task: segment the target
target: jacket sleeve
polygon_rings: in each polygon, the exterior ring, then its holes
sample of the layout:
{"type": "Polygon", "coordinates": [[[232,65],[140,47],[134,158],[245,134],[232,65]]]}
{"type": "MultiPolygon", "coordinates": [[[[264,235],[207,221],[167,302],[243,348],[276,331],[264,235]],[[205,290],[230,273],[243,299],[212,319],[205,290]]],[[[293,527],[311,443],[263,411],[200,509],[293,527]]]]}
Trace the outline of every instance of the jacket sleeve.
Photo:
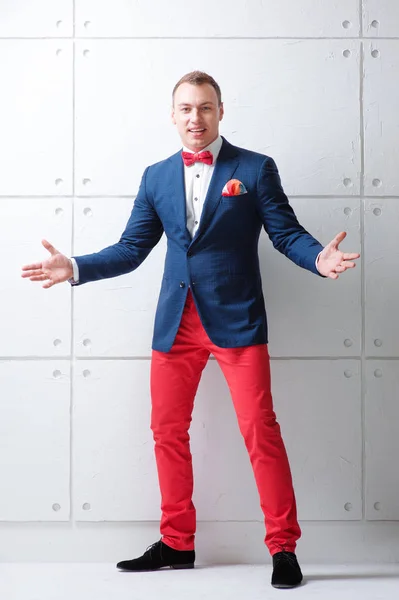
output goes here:
{"type": "Polygon", "coordinates": [[[95,253],[81,256],[73,257],[76,261],[79,271],[79,280],[78,285],[92,281],[119,276],[134,270],[142,263],[159,241],[163,233],[163,226],[147,194],[146,184],[148,168],[144,172],[138,194],[135,200],[131,215],[122,236],[118,242],[95,253]]]}
{"type": "Polygon", "coordinates": [[[323,246],[301,226],[283,190],[277,167],[273,159],[268,156],[262,165],[259,175],[257,185],[258,208],[264,228],[276,249],[285,255],[296,264],[316,274],[320,275],[316,267],[316,259],[319,253],[323,250],[323,246]]]}

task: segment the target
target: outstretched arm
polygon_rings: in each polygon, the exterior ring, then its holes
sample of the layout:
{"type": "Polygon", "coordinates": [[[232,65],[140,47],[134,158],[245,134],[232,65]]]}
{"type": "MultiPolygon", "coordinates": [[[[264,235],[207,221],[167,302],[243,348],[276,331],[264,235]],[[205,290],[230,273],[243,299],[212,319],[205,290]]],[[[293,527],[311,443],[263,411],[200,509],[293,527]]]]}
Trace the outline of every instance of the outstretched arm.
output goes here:
{"type": "Polygon", "coordinates": [[[283,190],[277,167],[273,159],[267,157],[263,164],[258,180],[258,195],[259,209],[264,227],[270,238],[275,248],[284,254],[298,265],[320,275],[335,279],[347,269],[355,266],[354,261],[361,256],[357,253],[342,253],[339,249],[339,245],[346,236],[346,232],[341,232],[325,248],[309,233],[300,224],[283,190]]]}
{"type": "Polygon", "coordinates": [[[79,270],[79,284],[106,278],[118,276],[134,270],[141,264],[159,241],[163,233],[163,226],[157,214],[147,191],[146,180],[148,169],[145,170],[130,218],[122,235],[119,242],[96,253],[82,256],[74,257],[79,270]]]}
{"type": "MultiPolygon", "coordinates": [[[[79,284],[106,278],[118,276],[134,270],[142,263],[161,238],[163,231],[163,226],[150,200],[147,195],[146,182],[147,169],[144,173],[138,194],[129,220],[119,242],[96,253],[75,257],[79,272],[79,284]]],[[[44,281],[43,287],[48,288],[57,283],[63,282],[73,278],[73,270],[71,260],[57,250],[47,241],[43,240],[43,246],[52,254],[48,260],[24,266],[22,276],[33,281],[44,281]]]]}

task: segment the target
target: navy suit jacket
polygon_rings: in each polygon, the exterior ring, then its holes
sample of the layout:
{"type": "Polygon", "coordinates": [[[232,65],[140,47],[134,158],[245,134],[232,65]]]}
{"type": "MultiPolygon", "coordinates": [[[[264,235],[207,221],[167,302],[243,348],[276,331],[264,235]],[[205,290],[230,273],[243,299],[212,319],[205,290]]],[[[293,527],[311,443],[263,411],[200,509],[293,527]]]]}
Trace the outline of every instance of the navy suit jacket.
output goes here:
{"type": "Polygon", "coordinates": [[[197,232],[192,239],[186,227],[186,207],[183,163],[180,152],[146,169],[143,176],[130,218],[119,242],[96,253],[75,258],[79,268],[79,285],[91,281],[118,276],[134,270],[141,264],[165,232],[167,239],[167,251],[162,282],[155,320],[153,348],[166,353],[171,349],[180,323],[187,293],[190,286],[203,325],[213,343],[221,347],[236,347],[267,343],[267,324],[258,257],[258,240],[263,225],[275,248],[301,267],[318,274],[315,263],[318,254],[323,248],[299,223],[282,188],[277,168],[273,159],[264,155],[233,146],[224,139],[214,170],[197,232]],[[222,196],[223,187],[232,178],[240,180],[248,191],[245,195],[228,197],[222,196]]]}

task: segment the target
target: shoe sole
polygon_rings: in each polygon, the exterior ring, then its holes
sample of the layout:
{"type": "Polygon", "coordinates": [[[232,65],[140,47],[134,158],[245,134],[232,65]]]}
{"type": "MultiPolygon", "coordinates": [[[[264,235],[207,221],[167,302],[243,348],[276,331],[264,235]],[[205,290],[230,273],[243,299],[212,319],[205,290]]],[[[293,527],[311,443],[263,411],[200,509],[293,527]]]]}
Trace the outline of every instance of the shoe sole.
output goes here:
{"type": "Polygon", "coordinates": [[[272,584],[271,583],[272,587],[273,587],[277,589],[289,589],[293,588],[298,587],[300,586],[302,582],[291,585],[283,584],[280,585],[272,584]]]}
{"type": "Polygon", "coordinates": [[[183,570],[190,569],[194,569],[194,563],[189,563],[187,564],[165,565],[165,566],[152,569],[129,569],[121,567],[117,567],[118,571],[129,572],[153,572],[166,569],[183,570]]]}

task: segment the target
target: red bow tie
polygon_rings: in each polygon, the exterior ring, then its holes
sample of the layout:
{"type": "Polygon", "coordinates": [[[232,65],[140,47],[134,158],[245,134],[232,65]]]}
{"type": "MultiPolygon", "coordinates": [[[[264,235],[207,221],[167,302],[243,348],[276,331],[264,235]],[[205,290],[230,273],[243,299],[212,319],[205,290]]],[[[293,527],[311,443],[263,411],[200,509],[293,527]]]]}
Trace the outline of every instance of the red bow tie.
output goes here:
{"type": "Polygon", "coordinates": [[[213,154],[209,151],[203,151],[198,153],[194,153],[182,151],[182,156],[185,166],[190,166],[197,162],[202,162],[211,166],[213,162],[213,154]]]}

